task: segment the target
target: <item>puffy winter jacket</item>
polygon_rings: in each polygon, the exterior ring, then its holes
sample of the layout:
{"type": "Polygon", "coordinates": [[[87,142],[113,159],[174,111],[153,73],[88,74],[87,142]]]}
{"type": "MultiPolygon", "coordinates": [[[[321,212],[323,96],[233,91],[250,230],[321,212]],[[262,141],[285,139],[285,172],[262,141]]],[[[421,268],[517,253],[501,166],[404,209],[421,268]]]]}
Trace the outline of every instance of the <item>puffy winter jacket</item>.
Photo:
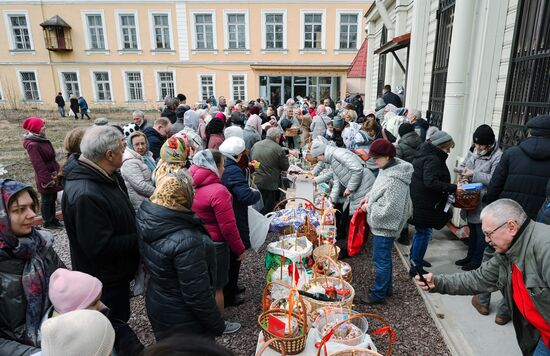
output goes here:
{"type": "Polygon", "coordinates": [[[154,160],[158,160],[160,157],[160,151],[163,145],[167,138],[161,135],[152,127],[147,127],[142,131],[146,134],[148,143],[149,149],[153,155],[154,160]]]}
{"type": "MultiPolygon", "coordinates": [[[[39,351],[39,345],[27,345],[23,343],[25,338],[26,328],[25,320],[26,316],[27,303],[21,280],[23,272],[27,261],[15,258],[11,256],[5,251],[0,249],[0,355],[22,355],[26,356],[31,355],[39,351]]],[[[46,265],[46,280],[48,280],[50,275],[59,267],[64,267],[53,248],[52,241],[52,235],[44,231],[39,232],[48,242],[43,248],[41,252],[47,262],[46,265]]],[[[47,288],[44,292],[46,296],[42,314],[45,315],[51,304],[47,296],[47,288]]]]}
{"type": "Polygon", "coordinates": [[[332,146],[327,146],[324,155],[324,162],[328,164],[333,173],[333,184],[330,197],[333,202],[337,201],[339,196],[343,193],[340,189],[349,189],[352,193],[346,200],[344,204],[344,209],[349,206],[349,214],[352,215],[359,206],[359,203],[370,190],[374,182],[375,178],[371,171],[367,168],[363,166],[362,161],[356,154],[344,148],[340,148],[332,146]]]}
{"type": "MultiPolygon", "coordinates": [[[[146,297],[147,312],[154,326],[161,324],[183,333],[198,334],[217,336],[222,334],[225,326],[214,298],[213,279],[216,275],[216,263],[214,245],[200,219],[193,212],[177,212],[153,203],[148,198],[141,206],[137,213],[136,221],[143,261],[150,275],[146,297]]],[[[158,332],[167,330],[154,330],[158,332]]]]}
{"type": "Polygon", "coordinates": [[[430,143],[424,143],[420,148],[417,158],[412,162],[414,170],[411,183],[410,191],[413,207],[413,215],[411,223],[417,227],[424,228],[431,228],[442,229],[450,218],[450,212],[443,212],[447,201],[448,195],[456,192],[457,186],[451,183],[450,174],[445,162],[448,156],[448,154],[430,143]]]}
{"type": "Polygon", "coordinates": [[[253,128],[249,127],[245,127],[243,131],[243,138],[245,142],[245,145],[246,149],[250,151],[254,145],[256,143],[260,141],[261,141],[261,136],[253,128]]]}
{"type": "Polygon", "coordinates": [[[418,152],[418,148],[422,142],[420,136],[414,131],[410,132],[401,137],[397,144],[396,149],[396,156],[401,159],[407,162],[412,163],[418,152]]]}
{"type": "Polygon", "coordinates": [[[232,195],[228,190],[221,182],[220,178],[211,170],[193,165],[188,169],[194,180],[195,194],[192,209],[203,221],[213,241],[220,242],[226,242],[231,250],[236,256],[240,256],[246,249],[240,237],[239,231],[236,224],[235,215],[232,204],[232,195]]]}
{"type": "MultiPolygon", "coordinates": [[[[123,157],[123,162],[121,168],[121,173],[128,191],[130,201],[135,210],[137,210],[143,201],[151,196],[155,188],[152,181],[152,173],[143,160],[143,157],[138,153],[126,147],[123,157]]],[[[152,154],[147,151],[148,156],[152,154]]]]}
{"type": "Polygon", "coordinates": [[[533,136],[527,138],[518,145],[510,148],[505,151],[502,156],[499,164],[495,170],[489,185],[488,191],[484,198],[485,203],[490,203],[498,199],[505,198],[511,199],[519,203],[530,218],[535,220],[538,212],[546,196],[546,185],[550,176],[550,138],[538,136],[533,136]]]}
{"type": "Polygon", "coordinates": [[[253,146],[251,153],[251,159],[260,162],[260,167],[255,172],[255,183],[259,189],[268,190],[278,190],[280,179],[282,171],[286,171],[289,167],[289,162],[284,149],[268,137],[253,146]]]}
{"type": "Polygon", "coordinates": [[[546,198],[540,210],[539,211],[537,218],[537,222],[546,223],[544,224],[550,225],[550,178],[549,180],[546,189],[546,198]]]}
{"type": "Polygon", "coordinates": [[[108,177],[83,161],[81,157],[76,166],[67,174],[62,203],[62,208],[67,234],[69,239],[72,265],[73,269],[95,276],[103,283],[104,287],[121,285],[130,282],[134,277],[139,261],[138,241],[135,223],[135,212],[126,192],[122,178],[115,172],[112,177],[108,177]]]}
{"type": "Polygon", "coordinates": [[[56,159],[55,151],[50,141],[44,137],[33,134],[27,134],[24,139],[23,144],[24,147],[27,152],[35,173],[35,179],[37,190],[41,193],[56,193],[62,189],[60,186],[56,185],[52,177],[60,171],[60,167],[56,159]]]}
{"type": "Polygon", "coordinates": [[[413,166],[409,163],[396,157],[394,161],[389,163],[387,167],[379,170],[379,173],[368,195],[367,214],[367,222],[373,234],[378,236],[397,237],[409,218],[412,212],[412,205],[409,193],[409,187],[413,171],[413,166]]]}

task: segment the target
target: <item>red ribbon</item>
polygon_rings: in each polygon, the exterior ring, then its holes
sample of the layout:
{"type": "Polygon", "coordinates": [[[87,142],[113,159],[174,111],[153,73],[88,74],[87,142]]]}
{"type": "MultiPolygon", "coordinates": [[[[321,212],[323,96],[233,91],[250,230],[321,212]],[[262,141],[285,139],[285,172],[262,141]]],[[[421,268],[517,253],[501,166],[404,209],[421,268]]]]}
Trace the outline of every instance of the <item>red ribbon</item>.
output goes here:
{"type": "Polygon", "coordinates": [[[385,326],[376,330],[371,333],[373,335],[379,335],[383,336],[387,334],[389,331],[390,335],[390,338],[391,342],[396,342],[396,335],[393,329],[389,326],[385,326]]]}

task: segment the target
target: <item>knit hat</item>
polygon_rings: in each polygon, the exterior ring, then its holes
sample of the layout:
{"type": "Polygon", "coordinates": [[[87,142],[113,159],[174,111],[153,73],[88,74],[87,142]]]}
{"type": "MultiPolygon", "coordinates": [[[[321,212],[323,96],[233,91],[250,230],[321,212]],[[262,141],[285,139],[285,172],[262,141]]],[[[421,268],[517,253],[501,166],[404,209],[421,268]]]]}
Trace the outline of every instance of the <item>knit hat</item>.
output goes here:
{"type": "Polygon", "coordinates": [[[313,157],[317,157],[321,155],[324,155],[326,147],[327,147],[327,140],[321,136],[316,137],[312,142],[311,149],[311,154],[313,157]]]}
{"type": "Polygon", "coordinates": [[[212,134],[222,134],[224,130],[225,126],[224,122],[220,119],[218,118],[214,118],[207,124],[206,128],[206,132],[211,135],[212,134]]]}
{"type": "Polygon", "coordinates": [[[243,139],[239,137],[228,137],[219,147],[219,151],[223,153],[232,157],[236,157],[237,156],[245,150],[245,143],[243,139]]]}
{"type": "Polygon", "coordinates": [[[222,120],[222,122],[226,123],[226,117],[224,113],[222,112],[218,112],[215,114],[215,118],[222,120]]]}
{"type": "Polygon", "coordinates": [[[230,120],[232,125],[244,126],[244,119],[243,114],[239,111],[234,111],[231,113],[230,120]]]}
{"type": "Polygon", "coordinates": [[[238,137],[242,139],[244,138],[243,130],[241,127],[237,126],[231,126],[224,129],[224,138],[227,139],[231,137],[238,137]]]}
{"type": "Polygon", "coordinates": [[[473,135],[473,141],[475,144],[486,145],[491,145],[495,143],[495,136],[493,131],[491,127],[485,124],[483,124],[476,129],[473,135]]]}
{"type": "Polygon", "coordinates": [[[531,136],[550,136],[550,115],[538,115],[528,121],[527,126],[530,130],[531,136]]]}
{"type": "Polygon", "coordinates": [[[414,131],[414,125],[411,124],[407,122],[403,123],[399,126],[398,131],[399,136],[402,137],[406,134],[410,132],[414,131]]]}
{"type": "Polygon", "coordinates": [[[333,121],[333,127],[336,129],[343,129],[344,125],[344,121],[342,117],[338,115],[334,117],[332,121],[333,121]]]}
{"type": "Polygon", "coordinates": [[[369,149],[369,155],[373,157],[381,157],[386,156],[392,158],[394,158],[396,154],[396,150],[394,145],[389,141],[383,138],[379,138],[374,141],[371,145],[369,149]]]}
{"type": "Polygon", "coordinates": [[[33,133],[38,134],[42,128],[45,124],[44,120],[40,118],[36,117],[32,117],[25,119],[22,125],[22,126],[25,130],[33,133]]]}
{"type": "Polygon", "coordinates": [[[160,157],[163,161],[168,162],[185,162],[187,158],[188,154],[188,148],[183,139],[179,137],[172,136],[165,142],[161,148],[160,153],[160,157]]]}
{"type": "Polygon", "coordinates": [[[55,356],[59,355],[70,356],[107,356],[111,354],[113,349],[115,338],[115,333],[110,321],[100,312],[93,310],[78,310],[48,319],[42,324],[41,329],[42,338],[41,345],[41,351],[43,356],[55,356]]]}
{"type": "Polygon", "coordinates": [[[99,118],[98,118],[94,120],[94,124],[98,126],[100,126],[107,125],[108,123],[108,119],[103,117],[99,118]]]}
{"type": "Polygon", "coordinates": [[[102,291],[102,283],[96,278],[88,274],[76,271],[71,271],[63,268],[59,268],[50,276],[48,295],[56,311],[63,314],[76,310],[88,308],[96,300],[102,291]]]}
{"type": "Polygon", "coordinates": [[[437,131],[429,139],[432,145],[438,146],[450,141],[453,140],[451,136],[447,133],[444,131],[437,131]]]}

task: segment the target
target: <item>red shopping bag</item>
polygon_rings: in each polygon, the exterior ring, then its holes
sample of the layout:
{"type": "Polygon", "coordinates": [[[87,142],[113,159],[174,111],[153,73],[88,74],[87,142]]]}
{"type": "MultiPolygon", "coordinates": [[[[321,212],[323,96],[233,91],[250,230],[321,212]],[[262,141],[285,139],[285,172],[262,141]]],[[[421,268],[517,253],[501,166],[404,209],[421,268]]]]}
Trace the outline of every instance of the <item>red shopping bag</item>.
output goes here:
{"type": "Polygon", "coordinates": [[[348,252],[349,256],[354,256],[359,254],[363,244],[368,234],[368,227],[366,221],[366,217],[367,213],[365,212],[359,207],[355,212],[352,217],[350,223],[348,238],[348,252]]]}

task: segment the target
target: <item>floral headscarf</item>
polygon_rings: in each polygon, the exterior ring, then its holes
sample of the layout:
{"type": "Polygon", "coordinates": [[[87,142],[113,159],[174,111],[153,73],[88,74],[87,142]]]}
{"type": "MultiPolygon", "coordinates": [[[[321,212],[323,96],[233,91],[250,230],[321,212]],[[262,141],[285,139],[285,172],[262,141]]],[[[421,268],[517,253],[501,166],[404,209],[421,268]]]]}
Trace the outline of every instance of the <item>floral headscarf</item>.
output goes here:
{"type": "Polygon", "coordinates": [[[183,170],[176,171],[178,172],[168,174],[160,178],[157,182],[157,186],[150,199],[155,204],[160,205],[172,210],[184,212],[191,211],[194,196],[193,181],[191,176],[183,170]]]}
{"type": "Polygon", "coordinates": [[[153,173],[152,181],[156,183],[160,178],[167,174],[176,172],[186,167],[187,163],[187,159],[189,152],[188,147],[190,146],[185,144],[183,137],[179,136],[172,136],[162,146],[160,153],[160,159],[153,173]]]}
{"type": "Polygon", "coordinates": [[[255,114],[250,116],[246,123],[246,127],[250,127],[254,129],[257,133],[261,135],[262,133],[262,121],[260,117],[257,115],[255,114]]]}

